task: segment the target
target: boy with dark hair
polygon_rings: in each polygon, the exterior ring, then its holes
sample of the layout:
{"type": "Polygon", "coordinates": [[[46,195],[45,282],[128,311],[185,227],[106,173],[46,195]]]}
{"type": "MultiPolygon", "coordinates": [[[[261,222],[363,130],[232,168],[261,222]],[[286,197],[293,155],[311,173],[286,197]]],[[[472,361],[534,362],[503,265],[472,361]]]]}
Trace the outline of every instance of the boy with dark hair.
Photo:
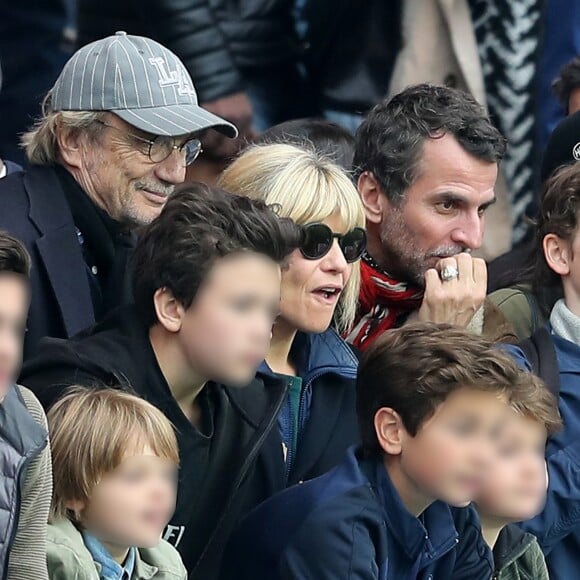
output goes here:
{"type": "Polygon", "coordinates": [[[357,409],[362,448],[349,451],[343,463],[326,475],[294,487],[269,500],[250,514],[232,539],[224,578],[313,579],[365,579],[398,580],[431,578],[489,580],[492,572],[491,556],[482,539],[478,520],[473,508],[455,510],[469,505],[479,488],[495,452],[496,435],[509,409],[506,404],[526,388],[529,377],[505,353],[499,352],[488,341],[447,325],[416,323],[386,333],[362,354],[357,382],[357,409]]]}
{"type": "Polygon", "coordinates": [[[30,258],[23,245],[17,240],[4,232],[0,232],[0,455],[2,459],[0,482],[0,509],[2,513],[2,524],[0,528],[0,577],[12,580],[47,579],[46,554],[46,528],[51,499],[52,485],[51,463],[45,415],[39,402],[29,390],[14,383],[22,358],[23,340],[30,297],[29,284],[30,258]]]}
{"type": "Polygon", "coordinates": [[[554,92],[568,115],[580,110],[580,56],[577,56],[563,66],[558,77],[554,80],[552,85],[554,92]]]}
{"type": "Polygon", "coordinates": [[[177,429],[181,463],[176,510],[163,537],[179,549],[191,578],[209,580],[218,574],[223,545],[246,505],[251,507],[272,491],[264,490],[254,481],[255,459],[271,431],[276,432],[276,416],[285,399],[286,382],[254,375],[268,351],[272,325],[279,309],[281,264],[301,242],[301,230],[292,221],[281,219],[263,203],[198,184],[190,184],[171,197],[159,217],[145,229],[133,256],[135,305],[123,308],[99,325],[69,341],[47,339],[36,358],[26,365],[23,381],[36,391],[46,407],[62,394],[65,385],[102,383],[130,387],[163,411],[177,429]],[[222,385],[246,386],[243,390],[222,385]]]}
{"type": "Polygon", "coordinates": [[[536,536],[545,555],[551,580],[567,580],[578,577],[580,566],[580,322],[580,233],[579,227],[580,197],[580,162],[559,169],[547,182],[542,197],[536,225],[537,258],[536,269],[536,285],[562,293],[563,297],[556,301],[549,315],[549,322],[534,334],[531,341],[522,343],[525,353],[517,347],[507,347],[522,365],[540,374],[553,392],[558,394],[560,411],[564,428],[549,438],[545,451],[549,480],[549,485],[546,503],[540,514],[521,524],[522,528],[536,536]]]}
{"type": "Polygon", "coordinates": [[[529,392],[527,398],[512,405],[513,411],[503,428],[498,443],[497,453],[484,484],[474,501],[481,521],[483,535],[489,547],[493,550],[495,571],[494,580],[518,580],[522,579],[549,580],[545,559],[535,535],[523,531],[513,523],[531,519],[541,512],[546,500],[547,476],[545,457],[546,439],[561,429],[562,424],[558,411],[557,401],[541,380],[534,376],[529,376],[529,392]]]}

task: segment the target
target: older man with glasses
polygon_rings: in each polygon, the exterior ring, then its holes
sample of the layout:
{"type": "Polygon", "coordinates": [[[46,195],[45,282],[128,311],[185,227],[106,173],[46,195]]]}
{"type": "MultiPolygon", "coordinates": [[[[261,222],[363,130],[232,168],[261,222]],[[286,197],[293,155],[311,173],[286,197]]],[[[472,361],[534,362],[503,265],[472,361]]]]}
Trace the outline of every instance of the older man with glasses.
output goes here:
{"type": "Polygon", "coordinates": [[[230,137],[236,137],[237,131],[233,125],[200,107],[191,77],[180,60],[168,50],[151,39],[119,33],[85,46],[73,55],[45,99],[42,117],[22,139],[31,168],[27,172],[13,174],[0,182],[0,227],[19,237],[32,255],[31,304],[25,347],[25,358],[43,336],[70,337],[102,318],[105,314],[128,298],[127,259],[134,242],[134,229],[150,222],[159,214],[176,185],[184,181],[187,168],[201,152],[200,135],[210,128],[230,137]]]}

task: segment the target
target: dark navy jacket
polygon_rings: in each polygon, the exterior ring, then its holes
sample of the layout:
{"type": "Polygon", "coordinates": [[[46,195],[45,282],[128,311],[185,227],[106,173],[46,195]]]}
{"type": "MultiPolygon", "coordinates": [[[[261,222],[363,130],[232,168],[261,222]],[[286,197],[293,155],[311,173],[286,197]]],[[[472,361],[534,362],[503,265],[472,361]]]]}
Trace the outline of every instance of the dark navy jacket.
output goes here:
{"type": "Polygon", "coordinates": [[[382,463],[376,460],[361,460],[359,452],[351,448],[341,464],[330,472],[314,480],[291,488],[266,501],[249,515],[232,537],[224,561],[222,580],[293,579],[338,580],[489,580],[493,570],[491,555],[481,536],[478,518],[473,508],[453,509],[441,502],[434,502],[418,519],[405,508],[382,463]]]}
{"type": "MultiPolygon", "coordinates": [[[[546,558],[551,580],[568,580],[579,577],[580,572],[580,346],[558,336],[552,335],[560,370],[559,410],[563,420],[564,429],[549,439],[546,450],[549,484],[547,499],[544,509],[541,514],[522,524],[523,529],[534,534],[538,539],[546,558]]],[[[520,364],[528,369],[530,367],[519,347],[505,346],[507,350],[512,353],[520,364]]]]}
{"type": "MultiPolygon", "coordinates": [[[[333,329],[320,334],[298,333],[292,347],[292,354],[297,365],[302,384],[297,422],[293,421],[288,395],[278,418],[280,437],[265,447],[260,458],[261,468],[265,470],[265,479],[270,481],[269,489],[283,489],[289,485],[317,477],[340,463],[348,447],[359,442],[356,414],[355,385],[358,360],[349,346],[333,329]],[[291,441],[295,422],[298,426],[296,454],[288,452],[286,466],[283,458],[282,441],[291,441]]],[[[272,375],[272,371],[263,363],[259,374],[272,375]]]]}
{"type": "Polygon", "coordinates": [[[23,168],[19,165],[13,162],[7,160],[3,160],[3,162],[6,168],[6,176],[23,170],[23,168]]]}
{"type": "Polygon", "coordinates": [[[24,243],[32,258],[31,285],[31,303],[24,349],[25,359],[31,354],[42,337],[48,336],[64,338],[71,337],[96,322],[89,283],[86,273],[86,268],[74,221],[62,187],[53,168],[35,166],[24,172],[19,172],[9,175],[0,181],[0,230],[6,230],[24,243]]]}

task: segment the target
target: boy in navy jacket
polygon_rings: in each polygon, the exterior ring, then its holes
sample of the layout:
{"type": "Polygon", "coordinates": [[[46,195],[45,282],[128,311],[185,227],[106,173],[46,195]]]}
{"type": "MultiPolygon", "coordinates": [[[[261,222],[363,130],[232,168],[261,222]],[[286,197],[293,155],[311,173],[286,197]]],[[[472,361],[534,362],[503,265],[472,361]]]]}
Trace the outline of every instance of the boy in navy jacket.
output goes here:
{"type": "Polygon", "coordinates": [[[526,396],[530,379],[506,354],[493,348],[488,341],[447,325],[413,324],[386,333],[362,355],[357,382],[357,409],[362,446],[349,452],[341,465],[324,475],[271,498],[249,515],[232,539],[222,578],[227,579],[403,580],[408,579],[435,580],[489,580],[493,571],[490,553],[482,539],[478,517],[469,504],[477,492],[495,454],[496,434],[509,412],[507,404],[526,396]]]}
{"type": "MultiPolygon", "coordinates": [[[[536,227],[538,262],[536,266],[536,285],[540,288],[556,289],[564,295],[553,307],[546,327],[553,350],[544,347],[538,350],[539,370],[551,367],[548,360],[555,358],[558,373],[554,377],[544,376],[554,391],[558,392],[559,408],[563,423],[563,430],[549,437],[545,452],[549,478],[547,498],[543,511],[532,519],[522,523],[520,527],[536,536],[545,555],[551,580],[574,580],[580,577],[580,221],[580,163],[576,162],[557,171],[546,184],[542,195],[536,227]]],[[[521,365],[530,368],[530,362],[517,346],[507,347],[521,365]]]]}

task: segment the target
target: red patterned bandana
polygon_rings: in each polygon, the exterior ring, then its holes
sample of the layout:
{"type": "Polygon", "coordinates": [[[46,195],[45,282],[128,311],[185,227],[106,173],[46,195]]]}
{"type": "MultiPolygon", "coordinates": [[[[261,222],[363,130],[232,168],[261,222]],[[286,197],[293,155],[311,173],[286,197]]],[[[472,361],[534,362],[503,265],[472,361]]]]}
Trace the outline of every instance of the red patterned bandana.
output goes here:
{"type": "Polygon", "coordinates": [[[420,289],[408,287],[406,283],[400,282],[391,277],[379,268],[377,264],[366,253],[360,262],[361,270],[361,289],[359,297],[359,308],[354,328],[348,335],[346,339],[361,351],[365,350],[374,340],[387,330],[399,326],[409,313],[419,308],[421,304],[423,293],[420,289]]]}

